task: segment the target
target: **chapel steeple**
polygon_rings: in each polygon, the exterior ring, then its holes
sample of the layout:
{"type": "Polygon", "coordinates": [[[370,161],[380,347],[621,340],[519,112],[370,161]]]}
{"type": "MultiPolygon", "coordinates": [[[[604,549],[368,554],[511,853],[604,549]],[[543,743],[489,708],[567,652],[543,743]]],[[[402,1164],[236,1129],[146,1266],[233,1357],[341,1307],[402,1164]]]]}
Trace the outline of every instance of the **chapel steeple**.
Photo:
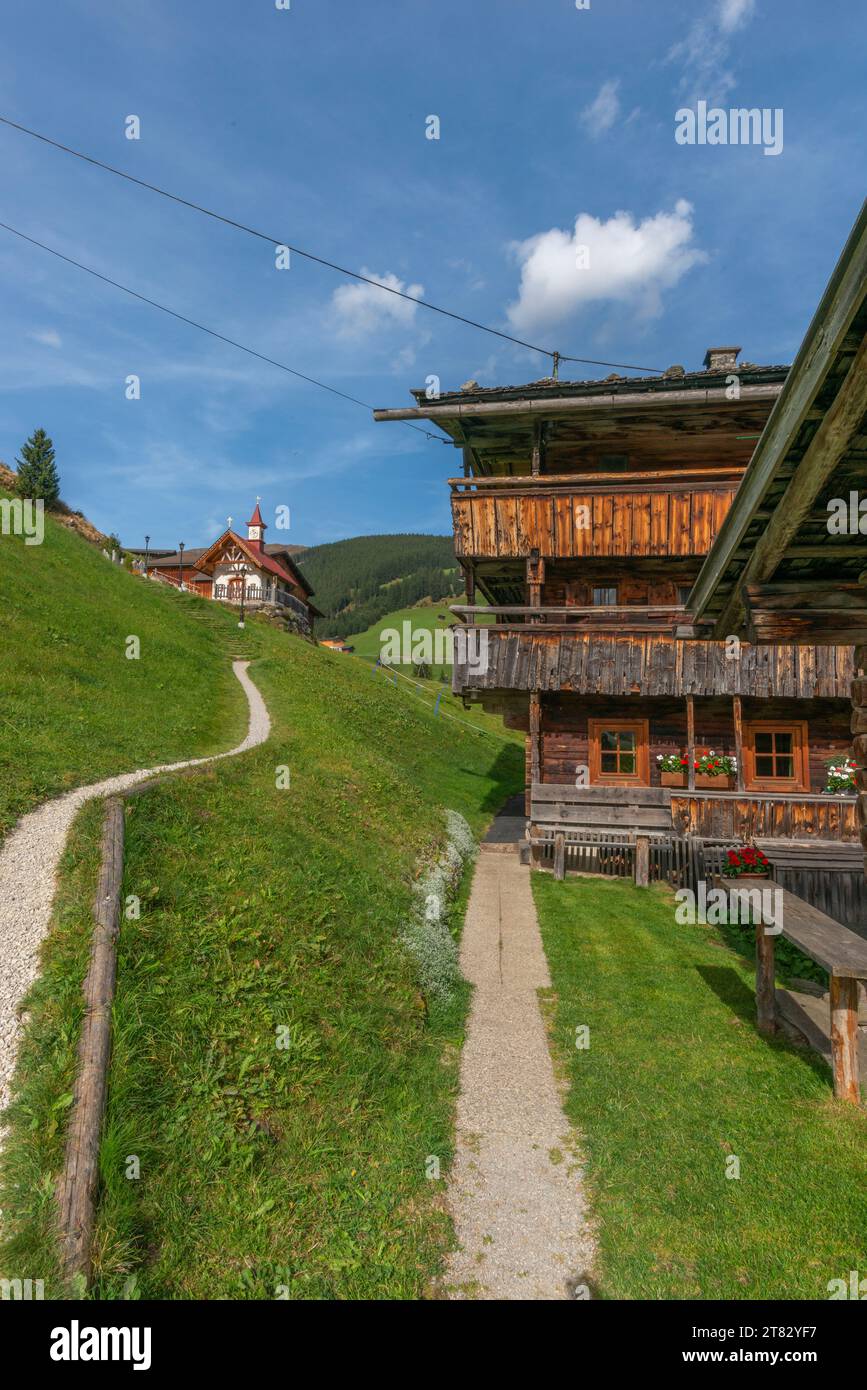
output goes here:
{"type": "Polygon", "coordinates": [[[259,504],[261,499],[257,497],[255,509],[247,525],[247,538],[252,548],[263,549],[264,545],[264,533],[266,526],[262,517],[259,504]]]}

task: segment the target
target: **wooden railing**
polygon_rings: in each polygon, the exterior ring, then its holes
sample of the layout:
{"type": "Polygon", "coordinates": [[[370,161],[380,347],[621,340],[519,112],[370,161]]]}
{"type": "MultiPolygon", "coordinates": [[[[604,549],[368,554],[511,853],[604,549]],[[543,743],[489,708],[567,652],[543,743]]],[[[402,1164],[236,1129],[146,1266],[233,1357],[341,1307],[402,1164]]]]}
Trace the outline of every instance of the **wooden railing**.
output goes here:
{"type": "Polygon", "coordinates": [[[741,792],[701,792],[679,793],[675,791],[671,796],[672,823],[679,832],[711,839],[730,839],[743,842],[756,838],[807,840],[835,840],[852,843],[859,842],[856,796],[776,794],[741,792]]]}
{"type": "Polygon", "coordinates": [[[743,470],[726,470],[717,472],[665,470],[652,473],[597,474],[451,480],[455,550],[458,558],[529,558],[535,549],[542,558],[569,558],[595,556],[703,556],[708,553],[733,500],[743,470]]]}

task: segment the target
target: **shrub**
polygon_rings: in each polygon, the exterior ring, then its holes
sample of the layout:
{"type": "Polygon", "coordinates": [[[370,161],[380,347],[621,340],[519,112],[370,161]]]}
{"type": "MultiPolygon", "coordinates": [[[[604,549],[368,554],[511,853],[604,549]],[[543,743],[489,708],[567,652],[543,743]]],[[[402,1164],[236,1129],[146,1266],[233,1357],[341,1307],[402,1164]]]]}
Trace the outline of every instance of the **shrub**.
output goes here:
{"type": "Polygon", "coordinates": [[[475,855],[476,845],[470,826],[458,812],[446,811],[447,835],[445,846],[438,858],[425,867],[414,887],[412,914],[401,930],[401,940],[414,959],[417,967],[420,987],[427,1000],[445,1004],[450,1002],[461,979],[457,943],[449,928],[446,914],[459,889],[465,864],[475,855]]]}

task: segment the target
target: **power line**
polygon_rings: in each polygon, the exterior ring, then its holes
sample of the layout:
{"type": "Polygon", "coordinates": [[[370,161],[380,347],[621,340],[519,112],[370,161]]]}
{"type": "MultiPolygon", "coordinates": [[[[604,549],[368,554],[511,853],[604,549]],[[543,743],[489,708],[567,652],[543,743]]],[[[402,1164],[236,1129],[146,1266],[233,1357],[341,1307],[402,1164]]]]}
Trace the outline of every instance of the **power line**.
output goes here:
{"type": "MultiPolygon", "coordinates": [[[[1,228],[134,298],[169,315],[178,320],[222,342],[232,346],[295,377],[370,411],[375,409],[367,403],[336,388],[297,370],[172,309],[168,306],[146,296],[61,252],[29,236],[13,226],[0,221],[1,228]]],[[[403,421],[430,440],[451,446],[451,439],[445,439],[407,421],[403,421]]]]}
{"type": "Polygon", "coordinates": [[[0,123],[114,175],[233,228],[273,245],[286,246],[289,252],[464,324],[551,358],[555,366],[562,361],[660,374],[660,369],[572,356],[543,348],[383,283],[274,237],[162,188],[0,115],[0,123]]]}

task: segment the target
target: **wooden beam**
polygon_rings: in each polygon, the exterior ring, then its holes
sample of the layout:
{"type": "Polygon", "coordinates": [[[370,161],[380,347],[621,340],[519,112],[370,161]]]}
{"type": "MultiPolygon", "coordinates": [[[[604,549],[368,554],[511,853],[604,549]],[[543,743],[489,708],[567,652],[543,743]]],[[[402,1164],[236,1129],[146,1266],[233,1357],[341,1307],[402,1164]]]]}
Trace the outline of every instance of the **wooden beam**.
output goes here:
{"type": "Polygon", "coordinates": [[[530,693],[529,708],[530,771],[530,785],[541,781],[541,767],[542,763],[541,750],[541,698],[539,690],[535,690],[530,693]]]}
{"type": "MultiPolygon", "coordinates": [[[[694,590],[693,610],[696,617],[702,617],[717,593],[733,554],[740,546],[751,522],[759,518],[769,487],[804,423],[816,408],[816,398],[850,332],[852,321],[864,299],[867,280],[867,205],[865,201],[809,327],[795,361],[756,448],[736,500],[725,519],[715,544],[701,571],[694,590]]],[[[731,628],[728,610],[718,631],[726,635],[731,628]]]]}
{"type": "MultiPolygon", "coordinates": [[[[865,336],[844,380],[790,480],[785,492],[774,508],[771,519],[754,547],[742,575],[742,585],[764,582],[771,578],[786,555],[789,545],[811,513],[821,492],[860,430],[867,407],[867,336],[865,336]]],[[[730,595],[718,621],[717,632],[724,635],[739,630],[743,616],[742,594],[736,589],[730,595]]],[[[867,542],[862,551],[867,563],[867,542]]]]}
{"type": "Polygon", "coordinates": [[[695,790],[695,732],[694,699],[693,695],[686,695],[687,728],[688,787],[691,792],[695,790]]]}
{"type": "Polygon", "coordinates": [[[848,645],[867,642],[867,586],[859,583],[824,583],[807,577],[803,580],[773,584],[747,584],[743,586],[742,599],[747,637],[751,643],[801,642],[848,645]]]}
{"type": "Polygon", "coordinates": [[[89,1285],[92,1267],[91,1245],[95,1221],[95,1198],[99,1173],[99,1151],[106,1096],[116,972],[116,943],[120,928],[121,890],[123,875],[124,809],[122,800],[114,796],[106,801],[99,877],[93,911],[94,921],[88,972],[82,988],[85,1006],[78,1048],[78,1066],[69,1121],[64,1167],[57,1189],[61,1260],[64,1276],[68,1283],[81,1274],[89,1285]]]}
{"type": "MultiPolygon", "coordinates": [[[[579,416],[589,410],[629,410],[638,407],[654,410],[667,406],[730,404],[729,387],[699,387],[670,390],[601,392],[590,395],[537,396],[511,401],[461,401],[420,406],[373,410],[374,421],[429,419],[463,420],[479,417],[522,415],[544,419],[569,414],[579,416]]],[[[775,400],[780,394],[781,384],[773,383],[741,386],[740,402],[775,400]]]]}
{"type": "Polygon", "coordinates": [[[743,744],[742,699],[740,695],[734,695],[733,700],[733,712],[735,747],[735,753],[737,765],[736,786],[739,792],[744,791],[743,744]]]}
{"type": "Polygon", "coordinates": [[[533,440],[531,460],[531,472],[534,477],[538,477],[541,471],[542,445],[542,435],[543,423],[540,419],[534,422],[533,433],[533,440]]]}
{"type": "Polygon", "coordinates": [[[530,473],[517,476],[486,475],[472,478],[453,477],[446,480],[451,489],[472,494],[505,491],[519,495],[535,496],[549,492],[585,491],[591,488],[620,493],[629,490],[673,492],[692,492],[700,483],[721,490],[738,485],[746,472],[744,466],[727,466],[723,468],[711,468],[695,466],[681,469],[653,469],[625,472],[577,472],[561,474],[543,474],[534,479],[530,473]]]}

